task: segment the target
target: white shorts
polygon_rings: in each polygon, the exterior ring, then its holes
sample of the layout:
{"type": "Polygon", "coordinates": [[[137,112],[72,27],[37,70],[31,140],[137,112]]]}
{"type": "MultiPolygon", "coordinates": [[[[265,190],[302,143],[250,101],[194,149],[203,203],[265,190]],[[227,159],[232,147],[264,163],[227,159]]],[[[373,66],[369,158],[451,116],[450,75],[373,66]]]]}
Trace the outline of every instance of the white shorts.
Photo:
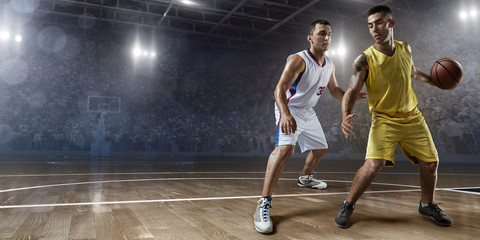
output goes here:
{"type": "Polygon", "coordinates": [[[297,125],[297,129],[294,134],[289,135],[282,133],[280,127],[279,123],[281,118],[281,114],[275,104],[275,111],[277,130],[276,137],[275,146],[287,145],[291,145],[296,146],[297,139],[302,153],[308,150],[327,149],[328,145],[321,125],[317,117],[315,112],[312,108],[304,110],[300,110],[289,108],[291,114],[295,120],[297,125]]]}

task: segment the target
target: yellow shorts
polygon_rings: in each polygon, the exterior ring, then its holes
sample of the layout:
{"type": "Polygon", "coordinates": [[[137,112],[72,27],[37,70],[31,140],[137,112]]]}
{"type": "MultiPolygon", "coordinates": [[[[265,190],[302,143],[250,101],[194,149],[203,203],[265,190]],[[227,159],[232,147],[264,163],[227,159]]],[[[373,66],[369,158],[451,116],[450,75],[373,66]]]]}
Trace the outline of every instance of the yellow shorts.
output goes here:
{"type": "Polygon", "coordinates": [[[420,111],[416,108],[410,112],[400,117],[394,117],[381,113],[376,112],[372,113],[372,122],[367,146],[366,159],[380,159],[387,160],[386,166],[393,166],[395,163],[395,149],[398,142],[404,154],[413,164],[417,165],[419,160],[426,162],[434,162],[438,161],[438,154],[433,141],[431,134],[425,121],[420,111]]]}

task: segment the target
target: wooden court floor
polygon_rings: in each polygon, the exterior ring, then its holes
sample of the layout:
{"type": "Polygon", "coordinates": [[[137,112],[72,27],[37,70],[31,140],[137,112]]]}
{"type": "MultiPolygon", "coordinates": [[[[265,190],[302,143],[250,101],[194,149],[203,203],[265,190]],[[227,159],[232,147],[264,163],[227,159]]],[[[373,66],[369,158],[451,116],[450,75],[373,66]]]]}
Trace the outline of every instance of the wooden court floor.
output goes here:
{"type": "Polygon", "coordinates": [[[334,218],[347,194],[354,174],[363,161],[329,159],[328,153],[318,167],[315,175],[329,183],[326,190],[303,189],[296,186],[296,179],[303,165],[303,159],[290,159],[275,189],[271,213],[275,226],[274,233],[270,235],[258,234],[253,227],[253,213],[262,188],[266,158],[246,157],[200,157],[122,158],[22,157],[1,157],[0,165],[0,239],[244,239],[464,239],[480,239],[480,164],[462,164],[440,163],[436,200],[441,208],[453,218],[454,224],[450,227],[440,227],[418,213],[419,191],[418,168],[406,162],[399,162],[394,168],[385,168],[356,205],[351,227],[342,230],[334,225],[334,218]]]}

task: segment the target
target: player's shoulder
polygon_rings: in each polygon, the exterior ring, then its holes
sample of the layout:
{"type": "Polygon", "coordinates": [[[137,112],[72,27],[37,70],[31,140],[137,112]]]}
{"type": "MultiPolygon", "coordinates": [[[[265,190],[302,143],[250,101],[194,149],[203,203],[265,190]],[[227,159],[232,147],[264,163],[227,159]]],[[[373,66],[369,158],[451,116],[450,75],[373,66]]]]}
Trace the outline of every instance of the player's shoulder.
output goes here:
{"type": "Polygon", "coordinates": [[[302,72],[305,70],[306,66],[306,62],[303,57],[298,54],[291,54],[287,59],[286,65],[286,69],[289,71],[293,71],[298,72],[296,71],[302,72]]]}
{"type": "Polygon", "coordinates": [[[354,73],[357,73],[363,70],[367,70],[368,72],[368,63],[367,56],[365,53],[361,53],[355,58],[354,59],[352,65],[352,69],[354,73]]]}
{"type": "Polygon", "coordinates": [[[335,61],[331,58],[329,56],[325,55],[325,60],[327,65],[330,65],[334,70],[335,68],[335,61]]]}
{"type": "Polygon", "coordinates": [[[298,53],[296,53],[289,55],[287,59],[287,63],[296,64],[305,64],[305,62],[304,58],[300,55],[302,53],[300,52],[298,53]]]}
{"type": "Polygon", "coordinates": [[[361,53],[354,59],[353,64],[354,70],[355,68],[358,72],[359,71],[363,68],[367,68],[368,70],[368,61],[367,57],[365,53],[361,53]]]}
{"type": "Polygon", "coordinates": [[[398,45],[404,47],[411,53],[411,48],[410,44],[406,41],[399,41],[395,40],[395,41],[397,44],[398,45]]]}
{"type": "Polygon", "coordinates": [[[325,60],[328,64],[328,62],[333,64],[334,62],[334,60],[330,57],[327,55],[325,55],[325,60]]]}

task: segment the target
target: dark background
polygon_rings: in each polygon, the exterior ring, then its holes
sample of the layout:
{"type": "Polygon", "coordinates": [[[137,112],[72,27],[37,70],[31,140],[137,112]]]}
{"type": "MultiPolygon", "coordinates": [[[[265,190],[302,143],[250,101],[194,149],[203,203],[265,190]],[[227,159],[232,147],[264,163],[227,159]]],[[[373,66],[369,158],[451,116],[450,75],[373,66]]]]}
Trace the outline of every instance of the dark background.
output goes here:
{"type": "MultiPolygon", "coordinates": [[[[1,1],[0,8],[3,28],[22,33],[22,43],[1,39],[0,47],[0,154],[4,156],[17,155],[89,155],[91,146],[95,139],[101,113],[87,110],[87,96],[107,96],[121,98],[121,112],[105,114],[105,140],[109,145],[109,155],[215,155],[266,156],[274,149],[275,126],[273,90],[283,69],[287,55],[309,48],[306,38],[310,22],[322,17],[331,22],[333,32],[331,50],[342,46],[347,50],[345,56],[331,55],[335,62],[337,80],[342,88],[347,89],[352,59],[373,43],[366,24],[366,10],[375,4],[384,3],[392,7],[396,21],[395,39],[408,42],[412,48],[415,66],[427,73],[435,60],[444,57],[454,58],[462,64],[465,73],[461,85],[453,90],[444,90],[413,80],[413,86],[419,100],[419,108],[426,118],[441,158],[446,161],[480,162],[476,157],[480,154],[480,111],[478,53],[480,32],[478,16],[462,20],[459,16],[460,11],[480,8],[477,1],[431,1],[319,1],[311,6],[309,1],[197,1],[199,5],[191,6],[169,1],[1,1]],[[157,58],[133,58],[131,52],[135,41],[156,50],[157,58]]],[[[370,122],[367,101],[357,102],[354,133],[351,140],[346,141],[340,131],[340,103],[325,93],[315,108],[330,146],[328,155],[343,158],[361,158],[365,150],[370,122]]]]}

